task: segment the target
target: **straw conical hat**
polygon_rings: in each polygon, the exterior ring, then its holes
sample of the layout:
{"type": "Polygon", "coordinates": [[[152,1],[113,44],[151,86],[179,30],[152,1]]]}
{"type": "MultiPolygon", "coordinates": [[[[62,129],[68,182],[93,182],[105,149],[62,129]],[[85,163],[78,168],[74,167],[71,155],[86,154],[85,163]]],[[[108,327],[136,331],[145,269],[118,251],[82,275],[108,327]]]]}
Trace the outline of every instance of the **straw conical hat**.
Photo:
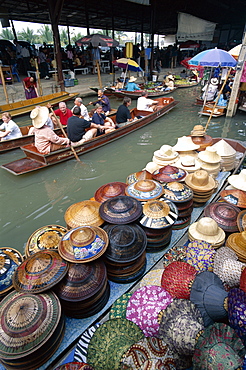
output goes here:
{"type": "Polygon", "coordinates": [[[246,169],[242,169],[240,173],[236,175],[232,175],[228,177],[228,182],[235,188],[241,190],[246,191],[246,169]]]}
{"type": "Polygon", "coordinates": [[[221,243],[225,240],[225,232],[218,225],[216,221],[209,217],[202,217],[199,221],[192,224],[189,228],[189,234],[193,239],[198,240],[203,240],[213,245],[214,246],[221,243]]]}
{"type": "Polygon", "coordinates": [[[213,164],[218,163],[221,161],[221,157],[218,154],[215,147],[211,147],[210,146],[206,148],[205,151],[199,152],[198,157],[198,158],[207,163],[211,163],[213,164]]]}
{"type": "Polygon", "coordinates": [[[75,228],[81,226],[99,226],[103,224],[104,220],[100,217],[99,212],[100,203],[96,201],[90,200],[84,200],[86,201],[79,202],[71,205],[66,211],[64,217],[66,223],[68,228],[75,228]]]}
{"type": "Polygon", "coordinates": [[[219,155],[222,157],[224,157],[236,155],[236,152],[232,146],[225,141],[226,140],[221,139],[221,140],[214,144],[212,147],[214,147],[219,155]]]}
{"type": "Polygon", "coordinates": [[[178,151],[187,151],[199,149],[199,145],[194,144],[191,137],[187,136],[183,136],[183,137],[178,138],[177,144],[173,146],[173,150],[178,151]]]}

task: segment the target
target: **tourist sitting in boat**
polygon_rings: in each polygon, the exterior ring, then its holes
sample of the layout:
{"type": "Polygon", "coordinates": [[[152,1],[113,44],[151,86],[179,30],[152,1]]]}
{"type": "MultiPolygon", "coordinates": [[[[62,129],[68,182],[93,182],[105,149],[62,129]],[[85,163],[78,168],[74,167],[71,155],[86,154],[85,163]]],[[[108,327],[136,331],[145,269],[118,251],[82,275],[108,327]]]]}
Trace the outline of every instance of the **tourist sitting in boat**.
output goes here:
{"type": "Polygon", "coordinates": [[[174,77],[172,75],[168,75],[164,81],[163,80],[163,85],[161,89],[161,91],[166,91],[173,90],[175,86],[174,83],[174,77]]]}
{"type": "MultiPolygon", "coordinates": [[[[66,125],[68,120],[72,115],[72,113],[70,109],[68,109],[65,102],[60,102],[59,105],[59,109],[56,110],[55,109],[54,114],[59,117],[61,124],[65,126],[66,125]]],[[[53,113],[50,113],[50,116],[56,126],[56,121],[54,116],[53,113]]]]}
{"type": "Polygon", "coordinates": [[[126,91],[130,91],[141,90],[137,84],[134,82],[138,79],[133,76],[131,76],[125,88],[126,91]]]}
{"type": "Polygon", "coordinates": [[[122,126],[127,123],[132,121],[133,119],[131,116],[131,114],[129,108],[128,108],[131,104],[131,98],[129,97],[124,97],[122,105],[119,106],[117,110],[116,117],[116,121],[119,126],[122,126]]]}
{"type": "Polygon", "coordinates": [[[210,84],[209,82],[205,84],[205,85],[202,89],[203,93],[202,95],[202,99],[208,101],[213,101],[216,97],[218,90],[218,79],[216,78],[211,78],[210,84]]]}
{"type": "Polygon", "coordinates": [[[110,102],[107,96],[103,94],[103,92],[102,90],[98,90],[98,100],[94,102],[90,102],[89,105],[93,105],[100,104],[102,107],[103,111],[105,115],[108,115],[111,109],[110,104],[110,102]]]}
{"type": "Polygon", "coordinates": [[[81,114],[82,118],[83,118],[88,121],[90,120],[90,117],[87,109],[85,105],[83,104],[82,99],[83,98],[77,97],[74,102],[75,105],[74,106],[71,110],[73,112],[74,109],[77,105],[80,108],[81,112],[81,114]]]}
{"type": "Polygon", "coordinates": [[[44,154],[48,154],[53,151],[64,148],[69,146],[69,139],[67,138],[57,136],[53,130],[46,124],[49,118],[49,111],[47,107],[37,107],[32,110],[30,115],[34,129],[33,131],[35,135],[35,146],[40,153],[44,154]]]}
{"type": "Polygon", "coordinates": [[[111,118],[109,117],[105,117],[107,116],[103,114],[102,106],[98,104],[98,105],[95,112],[92,117],[92,122],[97,125],[103,126],[104,128],[104,132],[103,132],[99,129],[97,133],[97,137],[98,136],[104,133],[108,133],[114,130],[115,130],[115,124],[111,118]]]}
{"type": "Polygon", "coordinates": [[[5,140],[14,139],[18,137],[21,137],[22,135],[21,131],[19,127],[11,118],[12,118],[10,114],[11,113],[5,112],[3,113],[2,114],[2,120],[3,122],[0,126],[0,130],[6,130],[4,131],[0,131],[0,140],[5,140]]]}
{"type": "Polygon", "coordinates": [[[106,126],[102,126],[93,122],[80,118],[81,113],[79,107],[75,107],[73,110],[72,118],[71,116],[68,120],[67,128],[68,138],[70,139],[72,147],[73,146],[77,146],[84,143],[84,142],[89,140],[96,136],[98,131],[104,132],[106,126]]]}
{"type": "Polygon", "coordinates": [[[115,86],[115,89],[118,90],[122,90],[124,85],[122,81],[121,83],[121,79],[119,78],[118,77],[117,82],[115,86]]]}
{"type": "Polygon", "coordinates": [[[137,110],[141,110],[153,112],[157,107],[158,101],[152,100],[153,99],[148,99],[148,93],[147,91],[143,91],[141,95],[142,96],[137,99],[137,110]]]}
{"type": "Polygon", "coordinates": [[[36,78],[34,77],[27,77],[23,79],[23,83],[25,92],[26,99],[30,99],[38,97],[38,93],[37,89],[36,78]]]}

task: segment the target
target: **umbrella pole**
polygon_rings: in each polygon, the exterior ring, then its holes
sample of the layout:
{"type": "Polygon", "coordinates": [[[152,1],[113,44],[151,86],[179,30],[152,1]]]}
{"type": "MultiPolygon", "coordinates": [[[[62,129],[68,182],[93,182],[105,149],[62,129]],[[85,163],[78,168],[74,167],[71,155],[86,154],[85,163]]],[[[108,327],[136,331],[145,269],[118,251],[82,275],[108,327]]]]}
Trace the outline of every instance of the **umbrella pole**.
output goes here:
{"type": "Polygon", "coordinates": [[[226,79],[225,79],[223,84],[218,94],[214,104],[211,112],[209,118],[205,127],[205,131],[206,131],[210,122],[214,111],[220,96],[223,90],[227,80],[230,74],[231,70],[231,68],[230,68],[227,74],[226,79]]]}
{"type": "Polygon", "coordinates": [[[7,91],[4,77],[2,69],[2,66],[0,66],[0,76],[1,78],[4,91],[5,97],[7,104],[9,104],[9,100],[7,91]]]}
{"type": "Polygon", "coordinates": [[[124,88],[125,81],[128,68],[128,63],[124,74],[123,87],[124,88]]]}
{"type": "Polygon", "coordinates": [[[100,61],[96,60],[96,64],[97,68],[98,78],[100,89],[102,89],[102,83],[101,79],[100,68],[99,62],[100,61]]]}

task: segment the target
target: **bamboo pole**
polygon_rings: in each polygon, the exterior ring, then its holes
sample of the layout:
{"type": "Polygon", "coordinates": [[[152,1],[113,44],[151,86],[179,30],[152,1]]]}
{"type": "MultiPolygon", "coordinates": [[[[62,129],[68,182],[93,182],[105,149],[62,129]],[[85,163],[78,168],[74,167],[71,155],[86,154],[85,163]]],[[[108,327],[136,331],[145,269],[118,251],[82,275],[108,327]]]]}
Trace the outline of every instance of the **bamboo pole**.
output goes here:
{"type": "Polygon", "coordinates": [[[39,90],[39,95],[42,96],[43,94],[42,86],[41,84],[40,77],[40,73],[38,67],[37,59],[35,57],[35,62],[36,72],[38,84],[39,90]]]}
{"type": "Polygon", "coordinates": [[[97,71],[99,84],[100,88],[101,90],[102,88],[102,83],[101,78],[100,67],[99,62],[100,61],[96,60],[97,71]]]}
{"type": "Polygon", "coordinates": [[[3,73],[2,66],[0,66],[0,75],[2,82],[3,87],[6,100],[7,104],[9,104],[9,100],[7,91],[4,77],[3,73]]]}
{"type": "MultiPolygon", "coordinates": [[[[67,135],[61,123],[55,114],[53,108],[49,105],[48,104],[48,109],[49,107],[51,111],[54,116],[55,119],[57,124],[60,128],[64,136],[67,138],[67,135]]],[[[81,162],[73,146],[70,147],[77,161],[81,162]]]]}

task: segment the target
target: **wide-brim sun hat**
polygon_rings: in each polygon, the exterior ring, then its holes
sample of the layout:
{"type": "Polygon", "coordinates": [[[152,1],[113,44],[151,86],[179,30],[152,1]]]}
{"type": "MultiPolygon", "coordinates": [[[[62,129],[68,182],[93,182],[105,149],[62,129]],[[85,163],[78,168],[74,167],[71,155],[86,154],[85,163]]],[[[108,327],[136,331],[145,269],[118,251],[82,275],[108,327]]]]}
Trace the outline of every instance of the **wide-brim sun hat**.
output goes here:
{"type": "Polygon", "coordinates": [[[30,114],[30,118],[32,119],[32,123],[35,128],[40,128],[45,125],[49,117],[49,111],[47,107],[43,107],[37,107],[32,110],[30,114]]]}
{"type": "Polygon", "coordinates": [[[246,231],[242,231],[244,232],[237,233],[233,233],[229,235],[226,241],[226,246],[232,249],[236,254],[240,262],[246,263],[246,247],[245,249],[246,243],[246,231]]]}
{"type": "Polygon", "coordinates": [[[173,150],[178,152],[185,151],[190,151],[199,149],[199,145],[194,144],[191,137],[187,136],[184,136],[179,138],[178,139],[177,143],[173,146],[173,150]]]}
{"type": "Polygon", "coordinates": [[[136,199],[140,201],[147,201],[155,199],[158,199],[163,193],[163,189],[162,185],[158,182],[153,180],[145,179],[147,180],[140,180],[127,186],[125,190],[126,194],[127,195],[136,199]]]}
{"type": "Polygon", "coordinates": [[[94,200],[84,200],[86,201],[79,202],[71,205],[66,211],[64,217],[66,223],[68,228],[70,229],[75,228],[81,226],[101,226],[104,222],[104,220],[100,217],[99,212],[100,203],[94,200]]]}
{"type": "Polygon", "coordinates": [[[129,82],[133,82],[137,80],[138,79],[133,76],[130,76],[129,82]]]}
{"type": "Polygon", "coordinates": [[[99,209],[99,213],[102,219],[112,224],[127,224],[135,221],[141,216],[142,212],[142,204],[136,199],[132,197],[128,196],[119,196],[113,198],[106,201],[101,204],[99,209]]]}
{"type": "Polygon", "coordinates": [[[107,200],[116,196],[123,195],[125,195],[125,189],[127,185],[125,183],[121,182],[110,182],[112,183],[105,184],[98,188],[95,193],[94,195],[94,199],[99,202],[101,203],[107,200]]]}
{"type": "Polygon", "coordinates": [[[230,185],[231,185],[235,188],[241,190],[246,191],[246,169],[242,169],[240,173],[236,175],[232,175],[228,177],[228,181],[230,185]]]}
{"type": "Polygon", "coordinates": [[[175,166],[184,170],[189,173],[194,172],[197,170],[199,170],[201,167],[201,165],[199,161],[195,158],[187,155],[187,156],[180,157],[176,163],[175,161],[175,166]]]}
{"type": "Polygon", "coordinates": [[[0,270],[0,296],[1,298],[6,295],[9,291],[13,289],[13,283],[12,278],[15,271],[18,266],[23,262],[23,258],[20,252],[15,249],[8,247],[2,247],[0,250],[1,269],[0,270]]]}
{"type": "Polygon", "coordinates": [[[151,174],[155,171],[159,169],[162,165],[158,165],[158,164],[152,161],[150,162],[148,162],[145,167],[145,170],[151,173],[151,174]]]}
{"type": "Polygon", "coordinates": [[[218,80],[217,78],[211,78],[211,79],[210,83],[214,85],[217,85],[219,81],[218,80]]]}
{"type": "Polygon", "coordinates": [[[198,191],[211,191],[216,188],[216,183],[212,176],[208,174],[205,170],[199,170],[187,175],[185,179],[185,183],[193,190],[198,191]]]}
{"type": "Polygon", "coordinates": [[[225,240],[225,233],[223,229],[219,227],[216,221],[209,217],[202,217],[200,220],[190,225],[188,232],[189,232],[189,236],[194,240],[203,240],[209,243],[214,247],[220,245],[222,245],[225,240]]]}
{"type": "Polygon", "coordinates": [[[198,153],[198,158],[207,163],[213,163],[211,164],[218,163],[221,161],[221,157],[218,154],[215,147],[207,146],[205,150],[198,153]]]}
{"type": "Polygon", "coordinates": [[[206,217],[210,217],[216,221],[219,227],[220,227],[226,232],[231,233],[238,232],[237,219],[241,209],[231,204],[224,202],[214,202],[207,205],[204,210],[204,214],[206,217]]]}

